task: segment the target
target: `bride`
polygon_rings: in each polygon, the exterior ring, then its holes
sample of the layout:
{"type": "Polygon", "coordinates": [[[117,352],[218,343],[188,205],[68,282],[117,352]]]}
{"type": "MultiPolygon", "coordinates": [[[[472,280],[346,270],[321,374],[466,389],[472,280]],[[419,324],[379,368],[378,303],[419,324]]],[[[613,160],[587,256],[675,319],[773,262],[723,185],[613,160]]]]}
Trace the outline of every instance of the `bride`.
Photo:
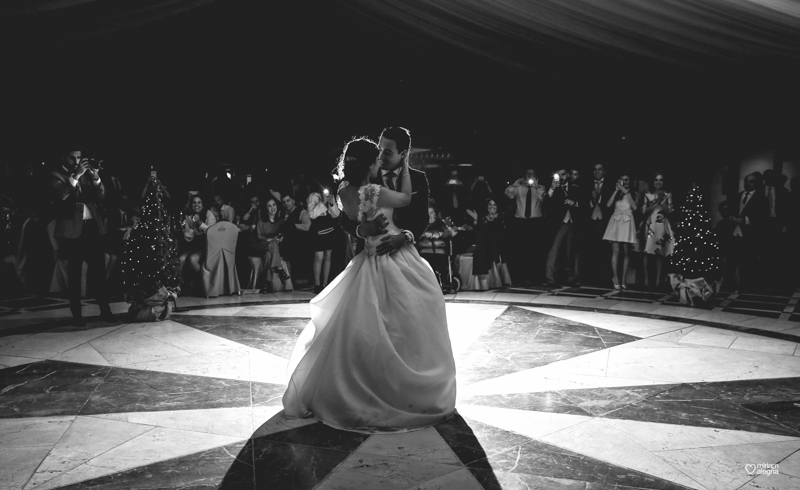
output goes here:
{"type": "MultiPolygon", "coordinates": [[[[426,427],[448,419],[454,412],[456,390],[454,361],[447,327],[444,300],[432,269],[409,242],[393,254],[377,255],[375,251],[381,237],[368,237],[363,251],[353,259],[342,273],[311,301],[311,320],[302,332],[290,358],[288,387],[283,397],[286,417],[312,417],[335,428],[365,432],[400,431],[426,427]]],[[[364,223],[381,214],[388,220],[387,233],[400,234],[392,219],[394,209],[408,205],[412,192],[407,160],[403,165],[400,175],[400,193],[369,182],[377,176],[379,169],[377,144],[365,138],[351,140],[344,148],[339,164],[345,179],[339,187],[339,206],[348,218],[364,223]]]]}

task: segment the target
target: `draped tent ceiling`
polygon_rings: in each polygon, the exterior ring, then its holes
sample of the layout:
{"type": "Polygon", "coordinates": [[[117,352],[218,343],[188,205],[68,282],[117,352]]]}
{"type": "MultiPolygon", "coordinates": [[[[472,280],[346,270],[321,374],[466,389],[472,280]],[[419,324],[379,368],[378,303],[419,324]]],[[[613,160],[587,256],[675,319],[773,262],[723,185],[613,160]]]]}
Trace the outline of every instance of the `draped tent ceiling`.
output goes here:
{"type": "MultiPolygon", "coordinates": [[[[763,60],[782,63],[796,62],[800,57],[800,3],[795,0],[395,0],[339,0],[342,4],[373,22],[381,23],[405,36],[439,41],[535,71],[569,62],[569,54],[603,54],[611,58],[627,57],[701,67],[707,61],[741,63],[763,60]]],[[[146,2],[126,0],[21,0],[8,2],[3,10],[10,8],[20,27],[20,34],[40,35],[45,28],[50,39],[61,41],[100,35],[149,23],[221,0],[153,0],[146,2]]]]}
{"type": "Polygon", "coordinates": [[[11,63],[6,63],[15,89],[3,93],[13,126],[8,134],[22,155],[59,136],[66,126],[112,149],[141,145],[140,153],[192,160],[236,159],[257,161],[267,149],[288,156],[307,146],[308,133],[320,136],[320,151],[305,161],[320,161],[347,136],[370,133],[376,125],[402,124],[415,129],[420,146],[445,147],[480,160],[482,150],[505,161],[535,159],[529,152],[542,151],[542,159],[566,154],[582,160],[602,153],[612,160],[622,153],[673,162],[679,152],[733,159],[750,142],[792,141],[800,126],[800,0],[18,0],[0,1],[0,34],[12,42],[0,42],[11,63]],[[378,100],[392,93],[391,118],[378,100]],[[518,144],[536,134],[533,149],[518,144]],[[398,66],[387,66],[386,55],[398,66]]]}

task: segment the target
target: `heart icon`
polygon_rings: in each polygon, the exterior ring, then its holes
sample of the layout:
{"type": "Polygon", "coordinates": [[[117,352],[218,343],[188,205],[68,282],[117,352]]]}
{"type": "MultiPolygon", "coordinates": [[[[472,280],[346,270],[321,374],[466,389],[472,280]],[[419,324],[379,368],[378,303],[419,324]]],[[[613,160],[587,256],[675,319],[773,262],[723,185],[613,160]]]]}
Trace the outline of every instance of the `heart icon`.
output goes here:
{"type": "Polygon", "coordinates": [[[756,466],[755,464],[746,464],[745,467],[746,471],[751,475],[755,472],[756,466]]]}

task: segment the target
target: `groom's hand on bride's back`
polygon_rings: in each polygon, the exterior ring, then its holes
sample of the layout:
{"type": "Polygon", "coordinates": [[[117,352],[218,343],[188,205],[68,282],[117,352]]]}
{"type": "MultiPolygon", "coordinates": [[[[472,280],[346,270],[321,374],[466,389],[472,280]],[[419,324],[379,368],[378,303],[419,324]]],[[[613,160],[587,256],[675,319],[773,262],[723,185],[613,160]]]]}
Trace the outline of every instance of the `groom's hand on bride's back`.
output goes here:
{"type": "Polygon", "coordinates": [[[372,221],[363,221],[358,227],[358,235],[365,237],[381,235],[386,233],[387,220],[385,216],[379,213],[372,221]]]}
{"type": "Polygon", "coordinates": [[[408,240],[407,236],[402,233],[395,235],[390,235],[383,237],[378,245],[377,244],[376,251],[377,255],[392,254],[401,248],[408,240]]]}

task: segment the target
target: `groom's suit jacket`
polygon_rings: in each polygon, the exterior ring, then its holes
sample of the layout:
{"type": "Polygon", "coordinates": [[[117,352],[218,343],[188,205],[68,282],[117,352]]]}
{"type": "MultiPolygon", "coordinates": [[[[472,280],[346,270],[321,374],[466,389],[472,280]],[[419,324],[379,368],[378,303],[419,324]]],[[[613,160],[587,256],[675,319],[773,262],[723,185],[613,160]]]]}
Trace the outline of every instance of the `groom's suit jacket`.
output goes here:
{"type": "MultiPolygon", "coordinates": [[[[417,169],[409,168],[412,187],[412,196],[410,204],[404,207],[395,209],[393,215],[395,224],[398,228],[409,231],[414,235],[414,239],[418,240],[428,227],[428,214],[427,210],[429,195],[428,181],[425,173],[417,169]]],[[[343,229],[354,237],[357,237],[356,230],[358,223],[349,218],[345,213],[340,213],[340,224],[343,229]]],[[[385,187],[380,176],[372,182],[385,187]]],[[[357,251],[363,250],[363,240],[359,240],[357,251]]],[[[400,180],[398,178],[398,190],[402,190],[400,180]]]]}

